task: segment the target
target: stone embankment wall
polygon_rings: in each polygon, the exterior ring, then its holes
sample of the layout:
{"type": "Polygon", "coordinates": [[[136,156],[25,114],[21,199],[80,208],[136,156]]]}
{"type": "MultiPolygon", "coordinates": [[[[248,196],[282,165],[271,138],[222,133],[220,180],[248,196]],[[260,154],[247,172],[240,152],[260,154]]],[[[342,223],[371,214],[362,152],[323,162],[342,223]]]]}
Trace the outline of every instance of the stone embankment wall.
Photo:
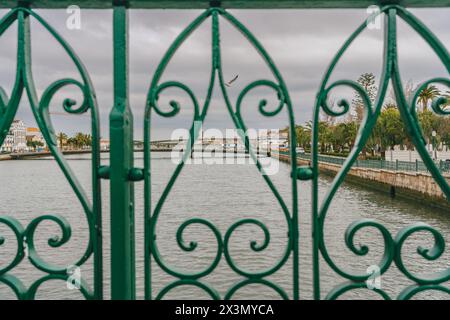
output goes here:
{"type": "MultiPolygon", "coordinates": [[[[350,169],[346,181],[352,182],[385,192],[387,192],[393,197],[397,196],[423,202],[424,201],[428,204],[446,210],[450,210],[450,202],[446,199],[444,194],[431,175],[419,172],[413,172],[393,171],[380,169],[360,168],[355,167],[350,169]]],[[[341,169],[341,165],[319,162],[319,169],[321,173],[335,176],[341,169]]],[[[273,156],[278,158],[282,161],[289,162],[290,160],[289,156],[273,153],[273,156]]],[[[301,159],[297,159],[298,165],[308,165],[308,160],[301,159]]],[[[450,185],[450,176],[446,175],[445,178],[450,185]]]]}

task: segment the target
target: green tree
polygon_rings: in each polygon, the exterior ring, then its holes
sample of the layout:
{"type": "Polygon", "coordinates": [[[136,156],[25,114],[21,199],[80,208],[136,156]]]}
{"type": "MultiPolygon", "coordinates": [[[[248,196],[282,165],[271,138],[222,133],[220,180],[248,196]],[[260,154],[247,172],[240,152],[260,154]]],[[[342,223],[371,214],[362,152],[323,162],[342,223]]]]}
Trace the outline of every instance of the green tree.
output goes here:
{"type": "Polygon", "coordinates": [[[311,141],[311,129],[306,126],[297,125],[295,130],[296,132],[297,145],[303,147],[305,150],[310,149],[311,141]]]}
{"type": "Polygon", "coordinates": [[[71,138],[68,138],[66,142],[70,149],[72,149],[76,147],[76,142],[74,138],[73,137],[69,137],[71,138]]]}
{"type": "Polygon", "coordinates": [[[332,127],[332,142],[334,151],[338,152],[340,153],[344,151],[345,143],[345,123],[342,122],[332,127]]]}
{"type": "Polygon", "coordinates": [[[375,126],[373,133],[381,148],[381,154],[382,158],[385,158],[385,151],[389,148],[393,149],[394,146],[399,145],[403,145],[406,138],[406,134],[404,125],[399,112],[397,108],[392,107],[388,107],[383,109],[375,126]]]}
{"type": "Polygon", "coordinates": [[[90,134],[86,134],[85,137],[85,146],[89,147],[92,146],[92,136],[90,134]]]}
{"type": "Polygon", "coordinates": [[[329,151],[329,146],[331,142],[331,138],[332,134],[330,127],[328,123],[324,121],[320,121],[318,125],[318,135],[320,147],[320,151],[321,153],[325,153],[329,151]]]}
{"type": "MultiPolygon", "coordinates": [[[[375,75],[372,73],[364,73],[356,80],[364,89],[368,95],[372,103],[373,103],[376,97],[378,89],[375,83],[375,75]]],[[[364,104],[363,100],[359,94],[356,94],[352,101],[353,106],[356,114],[356,121],[361,122],[364,115],[364,104]]]]}
{"type": "Polygon", "coordinates": [[[59,142],[59,146],[62,150],[63,148],[66,143],[68,138],[67,134],[63,133],[64,132],[60,132],[57,137],[57,138],[59,142]]]}
{"type": "Polygon", "coordinates": [[[431,111],[427,110],[423,110],[423,111],[418,113],[418,117],[422,130],[423,135],[424,135],[427,142],[428,143],[431,141],[432,133],[434,125],[435,120],[434,119],[435,116],[431,111]]]}
{"type": "Polygon", "coordinates": [[[41,147],[45,145],[42,142],[38,141],[36,141],[28,140],[26,144],[27,144],[27,146],[31,148],[35,151],[38,147],[41,147]]]}
{"type": "Polygon", "coordinates": [[[431,143],[432,139],[432,132],[436,130],[436,141],[438,144],[442,143],[448,146],[450,145],[450,118],[442,116],[437,115],[430,111],[426,110],[418,113],[418,117],[422,130],[422,132],[427,143],[431,143]]]}
{"type": "Polygon", "coordinates": [[[447,118],[442,118],[441,116],[441,119],[443,123],[439,130],[438,129],[438,134],[440,137],[441,142],[445,145],[450,147],[450,120],[447,116],[447,118]]]}
{"type": "Polygon", "coordinates": [[[75,136],[71,139],[71,143],[77,148],[80,149],[87,146],[91,146],[92,144],[92,136],[88,134],[84,134],[80,132],[79,132],[75,134],[75,136]]]}
{"type": "Polygon", "coordinates": [[[344,130],[345,138],[345,143],[350,149],[353,148],[355,142],[358,129],[358,123],[357,123],[354,121],[346,123],[345,124],[344,130]]]}

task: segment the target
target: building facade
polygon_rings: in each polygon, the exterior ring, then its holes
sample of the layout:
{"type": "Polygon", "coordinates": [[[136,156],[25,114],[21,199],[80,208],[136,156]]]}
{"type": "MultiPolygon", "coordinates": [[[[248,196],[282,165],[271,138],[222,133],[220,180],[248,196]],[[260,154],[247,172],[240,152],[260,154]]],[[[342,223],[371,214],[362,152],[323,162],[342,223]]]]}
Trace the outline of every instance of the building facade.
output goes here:
{"type": "Polygon", "coordinates": [[[0,150],[3,152],[23,152],[27,151],[27,147],[26,128],[24,122],[20,120],[14,120],[0,150]]]}
{"type": "Polygon", "coordinates": [[[21,120],[14,120],[11,126],[11,130],[10,131],[14,138],[14,145],[12,149],[13,152],[22,152],[27,151],[26,134],[26,128],[24,122],[21,120]]]}
{"type": "Polygon", "coordinates": [[[26,138],[28,149],[30,149],[30,151],[40,151],[46,149],[46,143],[44,138],[42,134],[38,128],[33,127],[29,127],[27,128],[26,129],[26,138]]]}
{"type": "Polygon", "coordinates": [[[3,143],[3,144],[0,149],[0,152],[12,152],[14,145],[14,137],[11,132],[10,130],[3,143]]]}
{"type": "Polygon", "coordinates": [[[110,140],[106,139],[100,139],[100,150],[105,151],[106,151],[110,149],[110,140]]]}

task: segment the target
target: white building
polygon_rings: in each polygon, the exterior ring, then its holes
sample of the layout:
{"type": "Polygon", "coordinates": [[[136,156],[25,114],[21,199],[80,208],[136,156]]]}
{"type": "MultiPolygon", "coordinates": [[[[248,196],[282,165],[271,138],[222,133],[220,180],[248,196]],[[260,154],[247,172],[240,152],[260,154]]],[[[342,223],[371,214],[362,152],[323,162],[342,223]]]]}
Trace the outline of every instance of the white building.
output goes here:
{"type": "Polygon", "coordinates": [[[13,143],[12,152],[22,152],[27,150],[26,135],[26,128],[22,120],[14,120],[12,124],[10,129],[10,133],[13,137],[14,141],[13,143]]]}
{"type": "Polygon", "coordinates": [[[110,141],[107,139],[100,139],[100,150],[102,151],[106,151],[110,149],[110,141]]]}
{"type": "Polygon", "coordinates": [[[12,152],[14,145],[14,137],[10,131],[6,137],[0,149],[0,152],[12,152]]]}
{"type": "Polygon", "coordinates": [[[26,128],[26,141],[29,142],[33,142],[39,145],[38,148],[41,149],[45,149],[46,147],[46,142],[42,134],[38,128],[31,127],[27,127],[29,128],[26,128]]]}
{"type": "Polygon", "coordinates": [[[289,146],[288,137],[288,132],[282,132],[276,129],[271,130],[258,130],[258,137],[251,139],[253,143],[259,144],[260,147],[268,149],[276,149],[289,146]]]}

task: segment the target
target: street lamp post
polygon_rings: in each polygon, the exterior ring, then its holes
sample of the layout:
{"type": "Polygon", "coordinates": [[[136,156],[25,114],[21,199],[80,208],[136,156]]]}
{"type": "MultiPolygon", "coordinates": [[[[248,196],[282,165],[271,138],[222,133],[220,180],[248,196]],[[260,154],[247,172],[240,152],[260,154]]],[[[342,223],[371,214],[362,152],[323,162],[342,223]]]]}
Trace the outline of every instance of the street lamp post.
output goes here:
{"type": "Polygon", "coordinates": [[[432,132],[432,145],[433,155],[433,159],[435,160],[437,159],[436,142],[436,137],[437,133],[434,129],[432,132]]]}

